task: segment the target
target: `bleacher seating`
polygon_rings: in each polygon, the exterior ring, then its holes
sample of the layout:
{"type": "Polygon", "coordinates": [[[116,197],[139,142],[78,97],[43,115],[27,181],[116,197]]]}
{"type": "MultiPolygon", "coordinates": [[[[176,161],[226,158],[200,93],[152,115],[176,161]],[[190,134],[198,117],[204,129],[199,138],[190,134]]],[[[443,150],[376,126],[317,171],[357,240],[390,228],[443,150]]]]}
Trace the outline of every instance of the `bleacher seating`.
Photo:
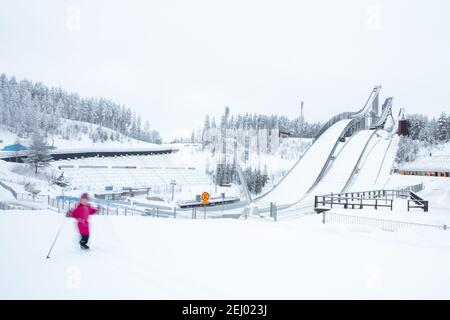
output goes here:
{"type": "Polygon", "coordinates": [[[191,187],[205,185],[211,186],[212,180],[203,172],[184,163],[173,154],[163,154],[161,155],[131,156],[115,157],[100,157],[65,160],[51,162],[53,166],[62,170],[71,183],[72,187],[88,190],[104,190],[106,186],[113,186],[113,188],[118,190],[129,187],[134,188],[151,188],[157,190],[166,189],[170,188],[171,181],[175,180],[178,188],[185,186],[191,187]]]}

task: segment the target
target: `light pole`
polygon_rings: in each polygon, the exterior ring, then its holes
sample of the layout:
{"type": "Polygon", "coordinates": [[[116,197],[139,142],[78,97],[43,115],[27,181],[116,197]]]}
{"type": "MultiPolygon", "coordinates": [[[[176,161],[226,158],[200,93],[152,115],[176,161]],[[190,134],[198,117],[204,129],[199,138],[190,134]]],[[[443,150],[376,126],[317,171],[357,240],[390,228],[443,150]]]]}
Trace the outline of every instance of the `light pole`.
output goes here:
{"type": "Polygon", "coordinates": [[[171,200],[173,203],[174,197],[174,191],[176,183],[176,180],[171,180],[171,184],[170,182],[172,190],[172,195],[171,200]]]}

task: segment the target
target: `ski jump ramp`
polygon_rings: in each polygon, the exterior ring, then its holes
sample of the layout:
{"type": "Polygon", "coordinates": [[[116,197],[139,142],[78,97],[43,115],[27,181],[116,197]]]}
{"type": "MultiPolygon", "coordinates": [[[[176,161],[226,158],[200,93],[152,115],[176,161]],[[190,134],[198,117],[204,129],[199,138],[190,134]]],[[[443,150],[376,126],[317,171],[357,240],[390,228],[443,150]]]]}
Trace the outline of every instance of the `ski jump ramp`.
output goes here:
{"type": "Polygon", "coordinates": [[[346,119],[338,122],[331,127],[326,131],[315,141],[296,165],[274,189],[259,200],[265,202],[275,202],[281,204],[291,204],[297,202],[308,190],[312,186],[319,175],[329,156],[331,150],[332,150],[345,127],[350,123],[351,119],[346,119]]]}
{"type": "Polygon", "coordinates": [[[343,192],[347,190],[369,189],[384,185],[388,179],[395,156],[398,140],[395,136],[396,126],[390,133],[384,130],[387,118],[391,114],[392,104],[392,97],[387,98],[380,116],[374,115],[373,110],[378,110],[378,99],[380,87],[375,87],[363,108],[357,112],[340,114],[341,119],[334,121],[335,117],[326,124],[310,147],[291,169],[285,177],[267,193],[255,199],[254,203],[260,212],[266,212],[271,203],[276,203],[279,213],[299,210],[308,208],[310,210],[314,195],[335,192],[343,192]]]}

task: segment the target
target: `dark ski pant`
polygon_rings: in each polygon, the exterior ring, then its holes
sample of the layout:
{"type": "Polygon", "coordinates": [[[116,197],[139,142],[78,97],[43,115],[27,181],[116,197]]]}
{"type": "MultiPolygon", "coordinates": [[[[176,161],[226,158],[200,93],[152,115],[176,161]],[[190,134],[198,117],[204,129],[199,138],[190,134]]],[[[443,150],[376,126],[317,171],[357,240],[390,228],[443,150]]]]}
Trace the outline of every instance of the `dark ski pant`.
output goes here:
{"type": "Polygon", "coordinates": [[[80,245],[85,245],[87,244],[89,239],[89,235],[81,235],[80,245]]]}

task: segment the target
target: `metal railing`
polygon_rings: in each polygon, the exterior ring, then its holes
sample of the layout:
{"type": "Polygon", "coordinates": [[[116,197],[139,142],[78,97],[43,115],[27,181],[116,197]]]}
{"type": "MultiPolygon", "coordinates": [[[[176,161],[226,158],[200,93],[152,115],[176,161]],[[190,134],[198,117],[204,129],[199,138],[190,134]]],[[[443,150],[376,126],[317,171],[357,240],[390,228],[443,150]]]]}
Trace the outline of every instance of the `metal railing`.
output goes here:
{"type": "MultiPolygon", "coordinates": [[[[241,217],[243,213],[229,214],[230,213],[222,214],[207,206],[200,208],[195,207],[190,210],[181,210],[177,208],[146,207],[131,205],[130,206],[112,203],[99,199],[94,198],[90,201],[101,206],[101,208],[98,214],[103,215],[113,215],[132,216],[137,215],[158,218],[176,218],[199,219],[235,218],[237,219],[241,217]]],[[[58,212],[65,213],[73,209],[79,202],[78,198],[72,197],[48,197],[48,206],[57,210],[58,212]]]]}
{"type": "Polygon", "coordinates": [[[425,189],[424,188],[423,181],[422,183],[410,186],[402,186],[394,188],[394,190],[399,190],[407,192],[419,192],[425,189]]]}
{"type": "Polygon", "coordinates": [[[18,208],[14,205],[8,203],[0,202],[0,210],[13,210],[18,208]]]}
{"type": "MultiPolygon", "coordinates": [[[[131,216],[136,215],[144,215],[146,211],[137,209],[132,207],[122,206],[110,206],[108,205],[104,206],[100,203],[94,200],[92,202],[100,205],[101,206],[98,214],[103,215],[122,215],[126,216],[131,215],[131,216]]],[[[50,197],[48,197],[48,206],[55,208],[59,212],[65,213],[71,210],[77,205],[78,201],[70,199],[61,199],[50,197]]]]}
{"type": "Polygon", "coordinates": [[[380,117],[377,121],[377,122],[371,125],[370,128],[370,129],[374,129],[381,128],[386,122],[387,118],[391,113],[392,111],[393,97],[388,97],[385,101],[383,105],[383,111],[380,117]]]}
{"type": "Polygon", "coordinates": [[[333,222],[337,223],[357,225],[362,225],[377,228],[386,231],[396,231],[397,229],[411,227],[428,230],[448,230],[450,226],[444,225],[436,225],[416,223],[382,219],[348,215],[329,212],[322,212],[322,223],[324,224],[333,222]]]}
{"type": "Polygon", "coordinates": [[[17,200],[26,201],[38,202],[43,203],[48,202],[48,197],[50,196],[44,195],[35,194],[29,193],[17,193],[17,197],[16,198],[17,200]]]}
{"type": "Polygon", "coordinates": [[[414,193],[415,192],[410,191],[410,199],[407,200],[407,210],[409,213],[411,207],[412,208],[419,208],[423,210],[424,212],[428,212],[428,201],[423,199],[414,193]]]}
{"type": "MultiPolygon", "coordinates": [[[[122,153],[131,152],[129,153],[138,152],[143,152],[162,151],[171,152],[179,150],[169,145],[157,145],[159,146],[135,147],[104,147],[82,148],[67,148],[49,149],[49,153],[52,155],[65,154],[73,154],[94,153],[117,152],[124,152],[122,153]]],[[[0,158],[22,157],[27,156],[29,150],[13,151],[4,151],[0,150],[0,158]]]]}
{"type": "Polygon", "coordinates": [[[394,198],[408,199],[408,212],[410,208],[422,208],[426,213],[428,210],[428,201],[421,198],[414,193],[423,190],[423,183],[405,187],[400,187],[393,189],[386,189],[363,191],[347,192],[334,194],[316,195],[314,198],[314,208],[318,208],[320,204],[323,206],[328,205],[332,208],[335,206],[342,206],[346,209],[362,209],[365,207],[373,207],[377,209],[380,207],[388,207],[392,212],[394,198]],[[412,202],[416,205],[411,205],[410,202],[412,202]]]}
{"type": "Polygon", "coordinates": [[[388,207],[392,212],[393,206],[393,199],[386,197],[384,199],[375,197],[376,198],[358,197],[347,197],[339,195],[335,196],[331,195],[326,195],[322,196],[315,196],[314,208],[316,208],[320,205],[324,206],[329,204],[332,209],[334,205],[335,206],[342,206],[346,209],[356,209],[354,208],[362,209],[365,207],[374,207],[376,210],[380,207],[388,207]]]}

